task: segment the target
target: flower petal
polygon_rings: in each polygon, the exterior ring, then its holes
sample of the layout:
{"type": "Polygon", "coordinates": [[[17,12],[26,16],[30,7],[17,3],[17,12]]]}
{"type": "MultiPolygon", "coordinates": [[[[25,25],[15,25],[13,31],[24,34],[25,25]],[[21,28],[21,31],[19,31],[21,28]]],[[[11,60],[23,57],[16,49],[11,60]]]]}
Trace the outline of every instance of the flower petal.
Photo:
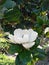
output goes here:
{"type": "Polygon", "coordinates": [[[31,42],[35,41],[38,36],[38,33],[36,32],[31,29],[29,29],[29,42],[31,42]]]}
{"type": "Polygon", "coordinates": [[[14,38],[17,44],[18,43],[24,43],[28,42],[29,38],[28,31],[27,29],[24,30],[20,29],[16,29],[14,32],[14,38]]]}
{"type": "Polygon", "coordinates": [[[27,30],[28,29],[21,30],[23,29],[16,29],[14,32],[14,36],[12,35],[9,36],[10,40],[11,40],[16,43],[19,44],[23,44],[24,46],[24,42],[26,46],[27,44],[29,48],[30,47],[32,46],[29,46],[30,43],[32,43],[31,45],[32,45],[34,44],[31,42],[34,42],[36,39],[38,35],[39,34],[31,29],[27,30]]]}
{"type": "Polygon", "coordinates": [[[21,44],[22,42],[22,37],[18,37],[14,35],[14,39],[16,43],[21,44]]]}
{"type": "Polygon", "coordinates": [[[22,36],[23,34],[22,29],[16,29],[14,32],[14,38],[17,44],[18,43],[22,43],[22,36]]]}
{"type": "Polygon", "coordinates": [[[14,35],[19,36],[21,37],[23,34],[22,29],[17,29],[14,31],[14,35]]]}
{"type": "Polygon", "coordinates": [[[23,30],[23,33],[22,42],[25,43],[29,41],[29,33],[27,29],[23,30]]]}
{"type": "Polygon", "coordinates": [[[36,42],[31,42],[33,43],[26,43],[22,44],[24,48],[28,49],[32,47],[35,43],[36,42]]]}

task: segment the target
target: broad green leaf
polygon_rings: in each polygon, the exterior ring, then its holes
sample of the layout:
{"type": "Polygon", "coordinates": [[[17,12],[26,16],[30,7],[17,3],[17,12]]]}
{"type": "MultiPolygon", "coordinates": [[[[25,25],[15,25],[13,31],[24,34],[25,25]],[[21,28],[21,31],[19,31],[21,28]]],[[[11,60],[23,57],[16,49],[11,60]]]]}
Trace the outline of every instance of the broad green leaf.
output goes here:
{"type": "Polygon", "coordinates": [[[22,50],[21,54],[20,52],[16,59],[16,65],[27,65],[28,62],[32,60],[31,57],[31,53],[30,52],[26,50],[22,50]]]}
{"type": "Polygon", "coordinates": [[[6,14],[5,12],[4,18],[7,20],[11,22],[15,22],[13,21],[19,22],[20,20],[21,13],[19,9],[17,7],[13,8],[10,12],[10,9],[6,14]]]}
{"type": "Polygon", "coordinates": [[[9,53],[12,54],[17,53],[15,52],[20,53],[21,52],[23,47],[21,46],[23,45],[13,44],[11,43],[8,50],[9,53]]]}

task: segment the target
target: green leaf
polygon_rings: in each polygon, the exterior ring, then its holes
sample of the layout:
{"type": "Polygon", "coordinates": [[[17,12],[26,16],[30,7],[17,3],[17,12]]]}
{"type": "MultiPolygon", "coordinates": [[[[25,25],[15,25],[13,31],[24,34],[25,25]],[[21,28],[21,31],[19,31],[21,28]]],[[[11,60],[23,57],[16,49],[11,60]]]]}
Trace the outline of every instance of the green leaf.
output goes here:
{"type": "Polygon", "coordinates": [[[42,49],[37,48],[36,51],[42,54],[45,54],[45,51],[42,49]]]}
{"type": "Polygon", "coordinates": [[[32,51],[33,57],[36,61],[36,58],[40,59],[44,59],[46,56],[46,54],[44,50],[42,49],[37,48],[32,51]]]}
{"type": "Polygon", "coordinates": [[[41,26],[37,25],[36,30],[37,31],[39,36],[41,35],[43,31],[41,26]]]}
{"type": "Polygon", "coordinates": [[[15,61],[15,64],[18,65],[25,65],[24,61],[21,60],[18,54],[15,61]]]}
{"type": "Polygon", "coordinates": [[[43,18],[41,16],[37,16],[37,21],[38,25],[41,25],[39,26],[43,25],[43,18]]]}
{"type": "Polygon", "coordinates": [[[10,10],[17,5],[16,4],[14,1],[10,0],[2,0],[5,1],[3,5],[1,6],[0,7],[0,19],[3,19],[4,17],[4,13],[9,10],[7,9],[11,9],[10,10]]]}
{"type": "Polygon", "coordinates": [[[8,21],[12,22],[16,21],[16,22],[20,21],[21,12],[20,11],[16,6],[15,9],[14,7],[11,11],[9,10],[6,14],[5,12],[4,18],[8,21]]]}
{"type": "Polygon", "coordinates": [[[15,52],[20,53],[21,52],[23,47],[21,46],[23,45],[13,44],[11,43],[8,50],[9,53],[12,54],[17,53],[15,52]]]}
{"type": "Polygon", "coordinates": [[[38,58],[38,59],[42,60],[47,56],[45,55],[40,53],[36,55],[35,54],[34,58],[38,58]]]}
{"type": "Polygon", "coordinates": [[[22,50],[21,54],[20,52],[16,59],[16,65],[27,65],[28,62],[31,61],[31,53],[27,50],[22,50]]]}

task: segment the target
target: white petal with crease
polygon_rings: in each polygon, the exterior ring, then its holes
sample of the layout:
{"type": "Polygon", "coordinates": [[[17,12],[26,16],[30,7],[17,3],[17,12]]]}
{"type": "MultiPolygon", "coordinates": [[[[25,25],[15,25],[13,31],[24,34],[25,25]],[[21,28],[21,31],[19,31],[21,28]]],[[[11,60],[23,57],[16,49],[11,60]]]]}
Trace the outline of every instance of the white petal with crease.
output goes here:
{"type": "Polygon", "coordinates": [[[28,43],[22,44],[24,48],[28,49],[32,47],[35,43],[36,42],[31,42],[33,43],[28,43]]]}
{"type": "Polygon", "coordinates": [[[31,29],[29,29],[29,41],[31,42],[35,41],[38,36],[38,35],[39,34],[31,29]]]}

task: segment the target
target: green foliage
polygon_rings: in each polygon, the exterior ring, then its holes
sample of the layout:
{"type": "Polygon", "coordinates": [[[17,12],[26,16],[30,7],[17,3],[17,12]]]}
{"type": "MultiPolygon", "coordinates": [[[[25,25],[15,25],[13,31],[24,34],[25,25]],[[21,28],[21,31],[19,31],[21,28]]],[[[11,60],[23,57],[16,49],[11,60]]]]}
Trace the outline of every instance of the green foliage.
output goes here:
{"type": "MultiPolygon", "coordinates": [[[[38,40],[40,39],[37,39],[35,44],[32,48],[28,50],[22,49],[22,50],[16,58],[16,62],[15,60],[16,64],[17,65],[28,65],[30,61],[30,65],[32,65],[34,60],[36,61],[36,59],[40,59],[40,60],[46,57],[44,56],[46,55],[44,51],[44,50],[37,48],[37,46],[38,46],[40,41],[38,40]]],[[[34,63],[35,63],[35,62],[34,61],[34,63]]]]}
{"type": "Polygon", "coordinates": [[[16,3],[14,1],[10,0],[6,0],[6,3],[5,1],[4,7],[7,7],[5,8],[10,9],[16,6],[16,3]]]}
{"type": "Polygon", "coordinates": [[[16,7],[14,8],[13,9],[8,11],[8,12],[5,13],[4,18],[8,21],[13,22],[14,21],[19,22],[21,14],[20,10],[16,7]]]}
{"type": "Polygon", "coordinates": [[[17,52],[20,53],[22,50],[22,46],[17,44],[18,45],[12,44],[9,46],[8,52],[11,54],[13,54],[17,52]]]}
{"type": "Polygon", "coordinates": [[[11,9],[16,6],[16,3],[14,1],[10,0],[5,0],[1,1],[3,3],[0,3],[1,4],[3,5],[0,5],[0,19],[3,19],[4,18],[4,14],[7,10],[11,9]]]}
{"type": "Polygon", "coordinates": [[[49,0],[44,0],[42,5],[42,9],[45,10],[49,10],[49,6],[48,8],[49,4],[49,0]]]}
{"type": "Polygon", "coordinates": [[[47,16],[38,16],[37,18],[37,22],[39,26],[41,26],[45,24],[46,25],[48,25],[49,21],[48,23],[48,19],[47,16]]]}
{"type": "Polygon", "coordinates": [[[8,50],[9,45],[7,41],[5,40],[7,39],[1,38],[0,39],[0,48],[5,48],[3,49],[7,48],[8,50]]]}
{"type": "Polygon", "coordinates": [[[22,50],[22,52],[17,56],[16,61],[16,65],[27,65],[28,62],[31,61],[31,57],[30,52],[26,50],[22,50]]]}
{"type": "Polygon", "coordinates": [[[0,5],[4,4],[6,1],[7,0],[2,0],[4,1],[0,0],[0,5]]]}
{"type": "Polygon", "coordinates": [[[13,60],[8,58],[9,57],[4,54],[0,54],[0,65],[15,65],[14,60],[13,58],[13,60]]]}
{"type": "MultiPolygon", "coordinates": [[[[47,16],[46,17],[46,13],[49,9],[49,0],[2,0],[0,3],[0,18],[1,22],[0,22],[3,28],[4,32],[6,32],[4,31],[12,33],[15,28],[20,28],[25,29],[23,28],[27,29],[25,28],[31,28],[38,32],[39,35],[38,38],[43,34],[43,30],[47,27],[49,26],[49,20],[47,16]],[[45,15],[44,13],[45,11],[45,15]],[[42,14],[43,12],[43,16],[42,14]]],[[[17,43],[17,45],[10,43],[9,44],[6,40],[4,43],[2,39],[2,43],[0,39],[0,47],[7,49],[7,51],[11,54],[13,54],[17,52],[19,53],[16,59],[16,65],[30,65],[34,62],[32,61],[38,59],[36,58],[41,59],[45,57],[45,53],[43,49],[41,49],[37,48],[40,43],[40,40],[38,39],[34,42],[36,42],[34,46],[31,48],[27,50],[25,48],[24,49],[22,45],[18,45],[17,43]]],[[[4,65],[6,65],[5,63],[4,65]]]]}
{"type": "Polygon", "coordinates": [[[38,48],[34,50],[33,49],[34,58],[33,56],[34,59],[39,58],[37,59],[41,60],[46,57],[44,56],[46,55],[44,51],[44,50],[38,48]]]}

